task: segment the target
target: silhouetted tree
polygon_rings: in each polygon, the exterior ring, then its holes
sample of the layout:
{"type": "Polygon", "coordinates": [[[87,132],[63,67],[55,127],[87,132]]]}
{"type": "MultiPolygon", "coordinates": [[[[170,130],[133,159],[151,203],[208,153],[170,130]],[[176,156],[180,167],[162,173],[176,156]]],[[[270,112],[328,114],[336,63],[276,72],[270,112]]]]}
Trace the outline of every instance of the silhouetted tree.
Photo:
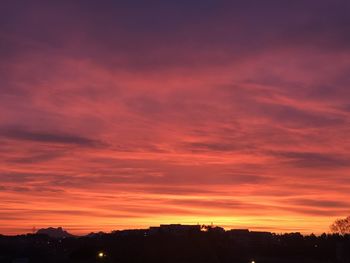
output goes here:
{"type": "Polygon", "coordinates": [[[342,235],[349,234],[350,234],[350,216],[347,217],[343,219],[339,219],[335,220],[335,222],[330,226],[330,230],[334,233],[337,233],[342,235]]]}

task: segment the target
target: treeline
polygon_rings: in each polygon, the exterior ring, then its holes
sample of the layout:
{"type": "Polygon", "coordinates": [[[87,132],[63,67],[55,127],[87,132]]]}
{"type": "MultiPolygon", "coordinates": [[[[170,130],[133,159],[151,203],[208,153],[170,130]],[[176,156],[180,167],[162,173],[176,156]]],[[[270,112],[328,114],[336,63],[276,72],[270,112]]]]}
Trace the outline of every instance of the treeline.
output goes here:
{"type": "Polygon", "coordinates": [[[81,262],[90,263],[94,262],[143,263],[147,262],[158,263],[227,263],[276,262],[297,263],[328,262],[341,263],[350,262],[350,235],[332,235],[324,234],[320,236],[311,235],[305,236],[298,233],[284,234],[280,235],[262,232],[234,231],[205,231],[184,233],[157,233],[152,235],[142,230],[118,231],[109,234],[99,233],[83,237],[55,238],[40,234],[32,234],[9,237],[10,236],[0,236],[0,263],[15,262],[55,263],[66,262],[81,262]]]}

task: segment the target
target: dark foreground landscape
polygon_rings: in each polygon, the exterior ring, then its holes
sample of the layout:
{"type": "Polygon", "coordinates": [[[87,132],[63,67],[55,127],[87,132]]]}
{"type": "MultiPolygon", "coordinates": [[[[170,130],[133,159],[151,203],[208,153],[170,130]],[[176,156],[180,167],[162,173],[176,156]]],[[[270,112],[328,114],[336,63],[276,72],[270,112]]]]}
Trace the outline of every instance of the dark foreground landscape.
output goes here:
{"type": "Polygon", "coordinates": [[[350,236],[332,235],[324,234],[320,236],[310,235],[304,236],[299,233],[277,234],[244,230],[232,230],[226,231],[219,227],[209,226],[205,227],[197,225],[190,226],[180,225],[162,225],[158,227],[152,227],[148,229],[116,231],[109,233],[92,233],[86,236],[78,237],[71,235],[59,227],[40,230],[33,234],[14,236],[0,236],[0,263],[14,262],[18,263],[63,262],[112,262],[129,263],[133,262],[186,263],[206,262],[215,263],[243,263],[284,262],[288,263],[345,262],[350,262],[350,236]]]}

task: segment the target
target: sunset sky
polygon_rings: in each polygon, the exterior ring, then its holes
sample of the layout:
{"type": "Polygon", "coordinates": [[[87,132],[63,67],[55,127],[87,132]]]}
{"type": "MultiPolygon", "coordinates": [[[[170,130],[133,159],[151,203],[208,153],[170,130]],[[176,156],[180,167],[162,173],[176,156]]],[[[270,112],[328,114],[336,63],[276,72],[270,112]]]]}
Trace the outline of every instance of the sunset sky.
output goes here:
{"type": "Polygon", "coordinates": [[[228,228],[244,228],[282,232],[320,233],[329,231],[329,226],[336,218],[350,216],[350,2],[345,0],[300,0],[292,1],[270,0],[220,1],[216,0],[110,1],[36,1],[5,0],[0,2],[0,234],[28,233],[34,227],[61,226],[75,234],[84,234],[93,231],[148,227],[165,223],[200,224],[214,224],[228,228]]]}

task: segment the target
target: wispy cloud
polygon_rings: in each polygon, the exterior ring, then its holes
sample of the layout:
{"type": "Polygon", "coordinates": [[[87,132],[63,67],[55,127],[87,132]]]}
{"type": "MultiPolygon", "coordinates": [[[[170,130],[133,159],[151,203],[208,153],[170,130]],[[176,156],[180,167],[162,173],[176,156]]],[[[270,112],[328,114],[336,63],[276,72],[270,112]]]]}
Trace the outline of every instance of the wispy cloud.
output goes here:
{"type": "Polygon", "coordinates": [[[91,147],[99,146],[103,145],[102,142],[81,136],[61,133],[44,132],[40,131],[34,131],[23,129],[13,128],[5,129],[0,129],[0,136],[8,139],[29,141],[41,143],[64,144],[91,147]]]}

